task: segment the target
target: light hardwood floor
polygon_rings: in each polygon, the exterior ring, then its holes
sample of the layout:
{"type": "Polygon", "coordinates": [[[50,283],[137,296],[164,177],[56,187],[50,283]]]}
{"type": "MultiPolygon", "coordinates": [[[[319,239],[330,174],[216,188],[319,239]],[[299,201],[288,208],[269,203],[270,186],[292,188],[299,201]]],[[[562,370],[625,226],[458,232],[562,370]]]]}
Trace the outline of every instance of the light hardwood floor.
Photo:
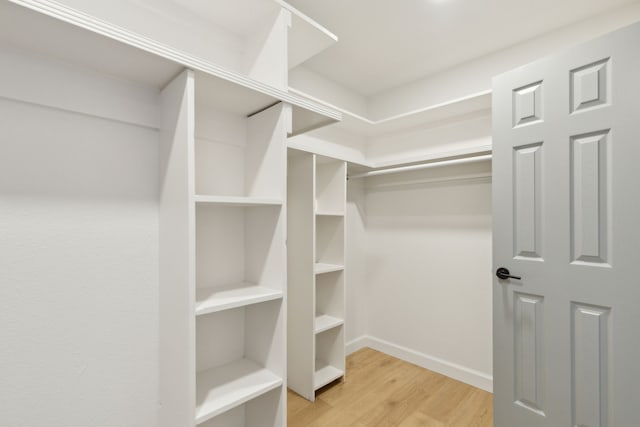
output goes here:
{"type": "Polygon", "coordinates": [[[492,394],[369,348],[365,348],[354,353],[347,358],[347,372],[345,382],[331,385],[317,392],[315,403],[309,402],[291,391],[288,392],[288,427],[340,427],[344,426],[367,427],[377,426],[394,427],[489,427],[493,426],[492,394]]]}

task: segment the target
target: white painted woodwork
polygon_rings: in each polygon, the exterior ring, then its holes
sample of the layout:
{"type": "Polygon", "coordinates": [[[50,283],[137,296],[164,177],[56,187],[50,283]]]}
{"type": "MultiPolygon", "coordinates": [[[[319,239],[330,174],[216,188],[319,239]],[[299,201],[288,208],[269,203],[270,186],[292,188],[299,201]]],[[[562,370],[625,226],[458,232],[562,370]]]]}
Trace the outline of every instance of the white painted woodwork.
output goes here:
{"type": "Polygon", "coordinates": [[[248,197],[220,196],[215,196],[197,195],[193,198],[197,204],[203,206],[207,205],[214,206],[233,206],[237,207],[260,206],[279,206],[283,205],[283,200],[279,199],[248,197]]]}
{"type": "MultiPolygon", "coordinates": [[[[237,113],[252,114],[280,100],[292,105],[301,120],[293,125],[295,130],[309,127],[307,121],[327,123],[341,119],[341,114],[331,109],[302,97],[287,92],[286,87],[272,86],[224,64],[195,55],[158,39],[145,37],[126,25],[118,26],[118,19],[140,20],[140,25],[150,26],[155,31],[168,29],[161,24],[156,27],[149,15],[128,15],[122,11],[132,7],[145,9],[148,5],[132,6],[132,2],[121,0],[104,4],[72,0],[65,0],[65,4],[47,0],[10,0],[0,4],[1,40],[7,45],[43,56],[57,58],[62,61],[87,67],[121,79],[145,84],[161,89],[185,67],[195,70],[199,87],[207,84],[210,89],[196,90],[196,96],[200,104],[205,99],[207,104],[237,113]],[[98,17],[77,11],[74,7],[92,9],[98,17]],[[303,109],[310,109],[316,113],[302,114],[303,109]],[[27,33],[24,28],[38,28],[27,33]],[[117,7],[120,2],[125,9],[117,7]],[[106,20],[100,19],[104,12],[106,20]]],[[[203,45],[198,37],[198,45],[204,46],[209,51],[217,51],[210,45],[203,45]]],[[[187,32],[176,31],[179,37],[187,32]]],[[[152,14],[158,14],[160,10],[153,10],[152,14]]],[[[281,72],[286,73],[286,63],[281,72]]],[[[286,45],[281,49],[286,51],[286,45]]]]}
{"type": "Polygon", "coordinates": [[[514,227],[515,231],[514,240],[514,256],[542,259],[542,193],[543,143],[535,143],[515,148],[513,156],[514,182],[514,227]]]}
{"type": "Polygon", "coordinates": [[[314,389],[316,390],[341,377],[344,377],[346,368],[345,359],[345,350],[344,327],[340,326],[317,333],[315,336],[316,355],[314,377],[314,389]]]}
{"type": "Polygon", "coordinates": [[[637,424],[637,405],[633,397],[640,378],[635,368],[640,352],[635,342],[634,328],[640,321],[636,281],[639,231],[636,225],[640,212],[636,190],[639,129],[635,113],[640,109],[640,86],[635,72],[640,56],[636,46],[640,37],[639,23],[497,77],[494,81],[494,180],[494,270],[504,266],[523,280],[494,281],[494,410],[496,427],[571,426],[602,427],[637,424]]]}
{"type": "Polygon", "coordinates": [[[344,217],[334,216],[316,216],[316,248],[315,252],[316,256],[316,263],[323,265],[327,264],[332,265],[344,265],[344,217]]]}
{"type": "Polygon", "coordinates": [[[305,133],[289,137],[287,143],[290,148],[326,156],[356,164],[367,164],[367,160],[365,154],[365,147],[366,141],[365,137],[348,132],[335,126],[328,126],[305,133]]]}
{"type": "MultiPolygon", "coordinates": [[[[284,353],[284,317],[282,299],[277,299],[204,315],[196,317],[196,353],[198,404],[196,411],[196,422],[204,421],[226,410],[244,403],[257,395],[278,387],[281,394],[285,391],[282,386],[284,379],[283,363],[284,353]],[[204,405],[204,401],[208,400],[207,396],[212,397],[213,403],[204,405]],[[231,369],[239,364],[247,369],[231,369]],[[246,368],[247,363],[252,369],[246,368]],[[206,405],[212,409],[206,410],[206,405]]],[[[283,425],[283,418],[278,416],[273,425],[283,425]]]]}
{"type": "Polygon", "coordinates": [[[215,418],[228,410],[243,405],[241,413],[234,422],[221,418],[212,424],[231,422],[235,425],[254,425],[247,420],[258,417],[255,407],[274,414],[268,425],[279,426],[284,424],[284,416],[285,340],[286,271],[284,198],[285,194],[287,116],[291,111],[286,105],[278,104],[248,118],[234,113],[212,109],[208,105],[196,103],[195,168],[194,172],[196,219],[195,241],[196,287],[195,303],[196,327],[196,369],[198,373],[199,407],[196,412],[197,424],[215,418]],[[272,402],[276,409],[266,404],[248,405],[248,401],[277,387],[282,397],[272,402]],[[224,367],[243,363],[244,358],[259,366],[260,373],[245,374],[242,369],[236,370],[224,367]]]}
{"type": "Polygon", "coordinates": [[[282,386],[282,378],[263,368],[248,359],[242,359],[198,374],[198,381],[196,412],[196,423],[199,424],[278,387],[282,386]]]}
{"type": "Polygon", "coordinates": [[[299,65],[338,42],[338,37],[330,31],[314,20],[289,4],[280,0],[275,0],[275,2],[291,13],[291,23],[288,36],[288,67],[291,69],[299,65]]]}
{"type": "MultiPolygon", "coordinates": [[[[226,68],[279,88],[285,88],[287,60],[286,54],[288,13],[274,2],[249,0],[231,1],[226,0],[213,2],[191,1],[144,0],[140,1],[116,0],[103,4],[78,0],[61,0],[59,4],[75,9],[75,14],[84,14],[152,40],[206,61],[220,65],[226,68]]],[[[25,2],[55,8],[57,3],[45,1],[25,2]]]]}
{"type": "Polygon", "coordinates": [[[575,136],[571,138],[571,166],[572,174],[571,178],[572,248],[572,261],[580,262],[607,263],[610,256],[609,252],[610,246],[609,238],[610,234],[610,188],[608,167],[608,159],[611,148],[611,137],[608,131],[594,134],[575,136]]]}
{"type": "Polygon", "coordinates": [[[316,315],[315,322],[315,327],[314,329],[316,334],[320,333],[338,326],[342,325],[344,322],[344,320],[324,314],[316,315]]]}
{"type": "Polygon", "coordinates": [[[289,138],[288,143],[289,147],[347,161],[352,164],[372,168],[379,168],[413,164],[442,159],[487,154],[491,152],[491,131],[490,92],[479,95],[431,107],[423,113],[413,113],[373,123],[362,129],[348,129],[349,113],[345,113],[343,122],[289,138]]]}
{"type": "MultiPolygon", "coordinates": [[[[213,64],[49,0],[18,0],[0,3],[0,57],[8,73],[0,88],[3,158],[3,239],[13,251],[3,255],[3,273],[22,290],[18,293],[5,286],[2,301],[11,304],[3,309],[3,325],[21,319],[6,341],[12,350],[5,356],[13,372],[4,374],[3,400],[10,408],[2,418],[11,424],[135,425],[192,426],[205,418],[212,418],[202,425],[261,427],[286,424],[286,255],[285,250],[286,135],[293,131],[292,108],[298,108],[296,97],[285,92],[287,11],[276,9],[274,27],[247,27],[253,34],[252,49],[246,49],[248,76],[213,64]],[[39,317],[35,311],[25,320],[25,307],[32,307],[49,319],[45,337],[33,332],[39,317]],[[25,345],[27,336],[46,346],[46,352],[31,355],[25,345]],[[279,89],[261,81],[270,73],[281,82],[279,89]],[[54,396],[42,383],[62,385],[54,396]],[[217,369],[233,362],[238,369],[217,369]],[[17,295],[29,295],[29,303],[20,300],[17,295]]],[[[113,13],[119,3],[75,4],[113,13]]],[[[143,19],[139,16],[124,16],[120,19],[143,19]]]]}
{"type": "Polygon", "coordinates": [[[243,282],[236,285],[222,289],[201,287],[196,290],[196,298],[195,311],[196,315],[202,315],[224,310],[241,307],[247,305],[283,298],[283,291],[272,289],[262,286],[256,286],[250,283],[243,282]]]}
{"type": "Polygon", "coordinates": [[[194,114],[194,77],[192,71],[184,71],[162,91],[162,114],[160,175],[161,179],[159,220],[160,244],[160,278],[159,355],[160,359],[159,392],[159,422],[162,427],[179,424],[188,425],[192,424],[195,405],[194,326],[193,312],[195,299],[194,222],[195,211],[192,201],[194,189],[193,166],[194,114]],[[182,393],[175,392],[183,389],[182,393]]]}
{"type": "Polygon", "coordinates": [[[315,263],[314,262],[313,272],[316,274],[321,274],[344,270],[344,265],[339,264],[315,263]]]}
{"type": "Polygon", "coordinates": [[[315,342],[312,338],[315,317],[314,264],[314,245],[315,225],[314,202],[315,163],[313,155],[289,149],[288,154],[287,179],[287,274],[288,284],[287,337],[287,387],[308,399],[314,400],[314,372],[315,342]]]}
{"type": "Polygon", "coordinates": [[[288,387],[309,400],[315,400],[315,390],[344,375],[345,365],[345,350],[344,327],[345,309],[344,260],[346,196],[346,163],[335,159],[325,158],[301,151],[290,149],[288,161],[288,185],[287,192],[288,222],[287,226],[288,234],[287,254],[288,258],[288,335],[296,338],[288,340],[288,387]],[[318,367],[317,363],[325,364],[325,368],[318,367]],[[317,214],[323,212],[330,214],[317,214]]]}
{"type": "Polygon", "coordinates": [[[316,389],[320,388],[340,378],[344,375],[344,371],[341,370],[325,362],[317,360],[315,363],[316,367],[316,371],[314,373],[314,383],[316,389]]]}

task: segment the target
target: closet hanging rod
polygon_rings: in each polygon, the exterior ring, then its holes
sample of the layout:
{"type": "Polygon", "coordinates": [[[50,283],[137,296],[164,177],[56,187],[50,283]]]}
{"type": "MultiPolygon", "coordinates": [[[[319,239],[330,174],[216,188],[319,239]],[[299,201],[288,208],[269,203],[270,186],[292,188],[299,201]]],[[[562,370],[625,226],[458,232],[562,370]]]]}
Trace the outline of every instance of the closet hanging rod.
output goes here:
{"type": "Polygon", "coordinates": [[[354,179],[394,173],[412,171],[444,166],[445,166],[477,162],[491,159],[492,155],[491,154],[462,158],[412,165],[371,171],[348,176],[348,179],[354,179]]]}

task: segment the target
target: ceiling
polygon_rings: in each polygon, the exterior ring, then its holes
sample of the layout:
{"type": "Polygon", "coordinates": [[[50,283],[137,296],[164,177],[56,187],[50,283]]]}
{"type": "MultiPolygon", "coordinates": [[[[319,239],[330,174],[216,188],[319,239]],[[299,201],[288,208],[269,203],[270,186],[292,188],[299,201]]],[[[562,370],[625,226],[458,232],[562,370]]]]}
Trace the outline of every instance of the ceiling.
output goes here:
{"type": "Polygon", "coordinates": [[[638,0],[393,0],[286,0],[291,4],[323,25],[339,37],[339,42],[305,63],[306,67],[365,96],[370,96],[390,89],[551,31],[638,0]]]}

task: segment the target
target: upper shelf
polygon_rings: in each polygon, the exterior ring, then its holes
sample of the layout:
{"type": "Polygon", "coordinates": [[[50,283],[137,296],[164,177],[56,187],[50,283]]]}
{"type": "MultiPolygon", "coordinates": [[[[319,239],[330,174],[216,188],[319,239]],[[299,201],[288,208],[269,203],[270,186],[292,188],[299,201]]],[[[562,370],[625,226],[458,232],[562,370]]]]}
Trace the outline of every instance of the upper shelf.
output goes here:
{"type": "Polygon", "coordinates": [[[384,135],[463,116],[477,112],[491,110],[491,91],[489,90],[429,106],[405,113],[377,120],[372,120],[330,104],[290,87],[289,92],[306,98],[318,103],[322,103],[329,108],[335,109],[343,114],[343,119],[339,125],[339,127],[353,133],[369,137],[384,135]]]}
{"type": "Polygon", "coordinates": [[[288,63],[289,69],[296,67],[312,57],[338,42],[338,37],[330,31],[309,17],[282,0],[274,0],[280,5],[291,12],[291,25],[288,38],[288,63]]]}
{"type": "MultiPolygon", "coordinates": [[[[162,88],[185,67],[196,71],[196,84],[206,89],[197,91],[200,102],[239,114],[250,115],[280,101],[292,104],[294,111],[301,110],[305,114],[295,114],[313,122],[329,123],[341,120],[341,113],[327,106],[299,95],[287,92],[155,41],[50,0],[10,0],[0,3],[0,42],[3,46],[29,51],[39,55],[97,70],[104,74],[158,88],[162,88]]],[[[304,119],[293,123],[293,133],[311,126],[304,119]]]]}

